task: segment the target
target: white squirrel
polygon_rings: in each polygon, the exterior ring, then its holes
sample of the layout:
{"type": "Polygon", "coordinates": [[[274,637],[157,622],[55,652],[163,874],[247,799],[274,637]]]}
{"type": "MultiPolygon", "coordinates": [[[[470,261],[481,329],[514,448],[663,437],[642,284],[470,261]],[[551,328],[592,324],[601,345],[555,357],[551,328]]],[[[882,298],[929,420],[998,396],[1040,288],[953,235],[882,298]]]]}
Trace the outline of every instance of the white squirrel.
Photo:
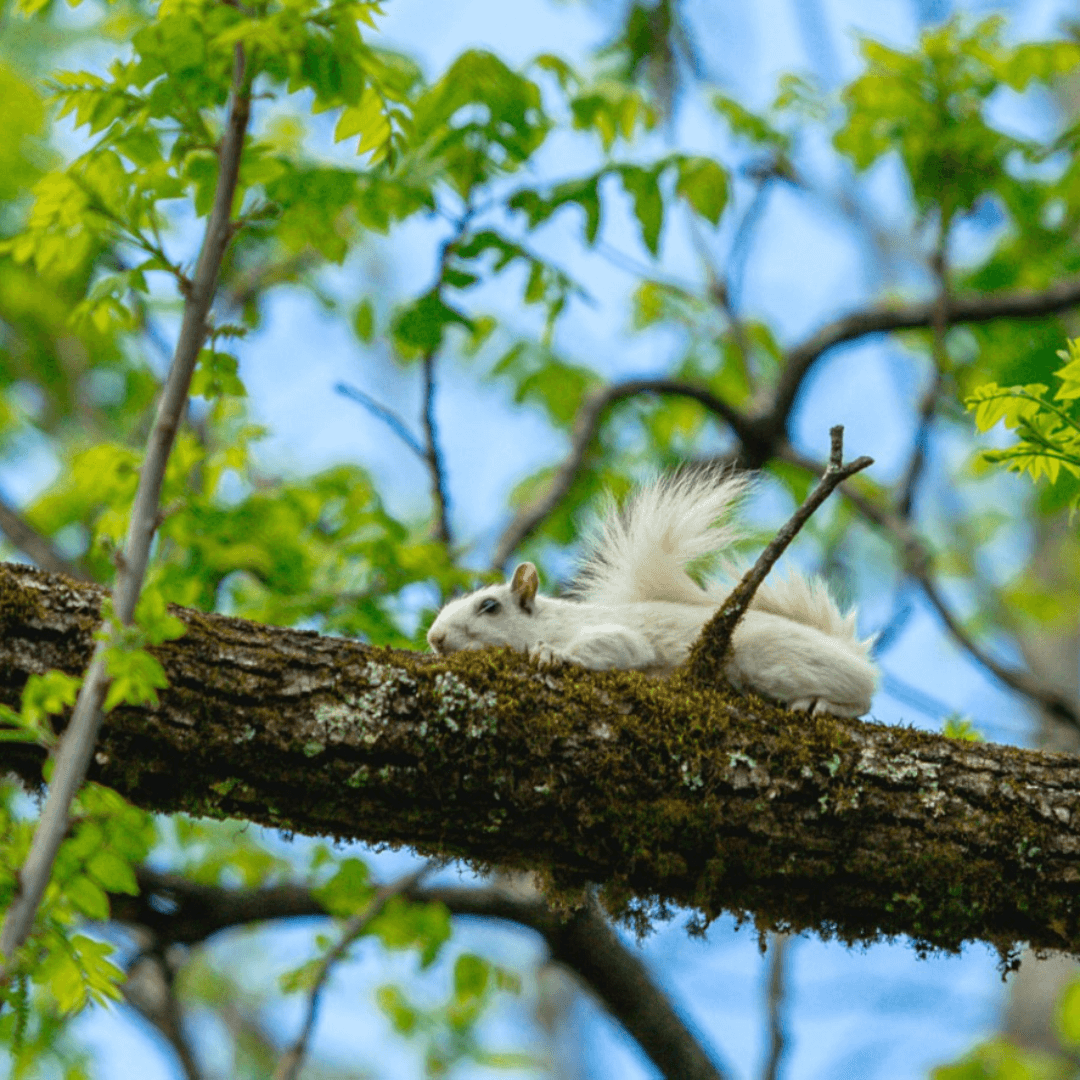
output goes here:
{"type": "MultiPolygon", "coordinates": [[[[555,598],[538,593],[539,579],[533,563],[520,563],[509,582],[484,587],[441,608],[426,637],[436,654],[507,645],[543,665],[567,661],[595,670],[632,669],[667,675],[687,659],[689,650],[728,592],[722,584],[702,588],[687,572],[688,562],[727,551],[743,533],[730,519],[750,483],[744,476],[720,468],[676,471],[639,490],[621,509],[612,506],[589,540],[572,599],[555,598]]],[[[842,614],[821,579],[792,574],[786,580],[762,585],[735,630],[723,676],[738,688],[750,689],[794,709],[856,718],[868,711],[877,680],[877,670],[869,655],[873,639],[857,638],[854,612],[842,614]]]]}

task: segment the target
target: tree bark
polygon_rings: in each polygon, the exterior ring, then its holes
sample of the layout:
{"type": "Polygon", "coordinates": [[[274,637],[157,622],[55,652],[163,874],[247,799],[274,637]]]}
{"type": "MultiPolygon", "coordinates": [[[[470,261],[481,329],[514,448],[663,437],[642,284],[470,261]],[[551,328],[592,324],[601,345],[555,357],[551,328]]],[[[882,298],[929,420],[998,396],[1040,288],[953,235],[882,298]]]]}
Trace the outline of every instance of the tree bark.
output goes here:
{"type": "MultiPolygon", "coordinates": [[[[589,883],[603,883],[601,898],[612,913],[644,923],[667,903],[690,907],[704,922],[727,910],[753,920],[759,930],[809,930],[850,943],[907,933],[919,948],[957,949],[966,939],[990,941],[1008,963],[1019,943],[1080,953],[1080,838],[1074,817],[1080,795],[1080,761],[1071,756],[965,742],[871,722],[794,714],[752,696],[629,672],[592,673],[570,666],[542,672],[507,650],[466,653],[442,659],[176,608],[189,632],[156,650],[171,683],[156,707],[118,707],[105,720],[91,775],[147,809],[246,818],[286,830],[411,846],[422,852],[543,873],[549,898],[576,910],[589,883]]],[[[50,668],[80,672],[90,651],[103,590],[29,568],[0,563],[0,700],[14,707],[28,675],[50,668]]],[[[30,784],[40,783],[41,751],[21,744],[5,744],[6,766],[30,784]]]]}

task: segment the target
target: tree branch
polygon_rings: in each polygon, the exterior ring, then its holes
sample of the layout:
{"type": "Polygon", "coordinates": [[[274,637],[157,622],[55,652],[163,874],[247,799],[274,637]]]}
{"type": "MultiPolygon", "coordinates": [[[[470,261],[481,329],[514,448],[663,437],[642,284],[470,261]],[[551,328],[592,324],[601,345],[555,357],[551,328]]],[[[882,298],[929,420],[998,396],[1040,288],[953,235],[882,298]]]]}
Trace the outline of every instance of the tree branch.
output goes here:
{"type": "Polygon", "coordinates": [[[377,418],[381,420],[422,460],[426,460],[426,452],[424,447],[402,419],[398,415],[363,391],[346,383],[336,383],[335,390],[338,394],[356,402],[377,418]]]}
{"type": "Polygon", "coordinates": [[[780,1075],[780,1065],[786,1046],[786,1036],[784,1018],[786,961],[791,939],[787,934],[775,934],[770,937],[770,948],[766,1002],[769,1038],[769,1052],[762,1074],[762,1080],[777,1080],[780,1075]]]}
{"type": "Polygon", "coordinates": [[[946,343],[949,315],[949,285],[947,255],[948,221],[942,223],[938,246],[932,259],[932,268],[938,284],[938,292],[932,319],[933,336],[932,371],[930,382],[920,401],[913,450],[899,487],[900,492],[897,502],[897,512],[902,519],[910,519],[914,503],[916,488],[924,470],[932,426],[940,402],[948,360],[946,343]]]}
{"type": "Polygon", "coordinates": [[[183,1031],[182,1010],[175,994],[173,975],[167,960],[161,951],[143,953],[128,972],[128,978],[122,989],[126,1003],[156,1029],[169,1044],[175,1053],[186,1080],[203,1080],[191,1046],[183,1031]]]}
{"type": "Polygon", "coordinates": [[[831,445],[830,461],[818,484],[791,518],[760,554],[755,563],[745,574],[704,628],[689,657],[687,664],[691,679],[708,684],[715,680],[716,672],[723,670],[734,630],[748,609],[757,591],[776,562],[808,520],[840,483],[872,464],[874,459],[863,456],[845,466],[842,462],[843,444],[843,426],[837,425],[830,429],[831,445]]]}
{"type": "MultiPolygon", "coordinates": [[[[404,893],[415,902],[442,902],[454,915],[506,920],[529,928],[543,936],[552,958],[572,971],[634,1038],[667,1080],[722,1080],[729,1073],[718,1066],[683,1021],[664,992],[655,984],[637,952],[623,944],[594,903],[587,904],[568,917],[552,911],[539,893],[527,897],[500,887],[426,886],[417,882],[407,885],[404,893]]],[[[253,922],[326,913],[305,886],[285,885],[243,890],[196,884],[176,875],[162,874],[144,867],[137,872],[142,893],[137,897],[118,895],[110,897],[114,920],[149,927],[161,940],[193,945],[224,929],[253,922]],[[154,897],[168,900],[167,905],[153,904],[154,897]]]]}
{"type": "MultiPolygon", "coordinates": [[[[119,622],[130,625],[145,575],[151,542],[157,525],[160,494],[168,459],[182,415],[196,361],[207,332],[207,321],[224,255],[233,234],[231,215],[250,107],[243,48],[237,44],[228,118],[219,156],[219,173],[214,199],[190,291],[186,297],[176,349],[149,439],[132,510],[127,540],[113,590],[114,613],[119,622]]],[[[18,880],[18,887],[0,934],[0,954],[4,959],[0,977],[2,984],[13,970],[13,953],[26,941],[51,874],[52,863],[67,831],[69,807],[85,777],[102,717],[101,709],[109,682],[105,662],[107,642],[99,642],[89,663],[70,724],[59,748],[46,801],[18,880]]]]}
{"type": "Polygon", "coordinates": [[[556,508],[569,491],[583,466],[606,410],[620,401],[641,394],[682,396],[695,400],[727,423],[741,440],[754,437],[749,421],[738,411],[706,389],[673,379],[658,378],[630,380],[600,388],[589,394],[578,413],[570,437],[570,451],[559,466],[546,491],[532,503],[519,511],[501,534],[492,559],[492,567],[501,570],[519,545],[536,531],[556,508]]]}
{"type": "MultiPolygon", "coordinates": [[[[782,431],[805,376],[813,364],[828,350],[872,334],[931,327],[938,302],[936,298],[930,301],[895,307],[871,309],[851,314],[822,327],[802,343],[788,351],[774,396],[771,412],[778,430],[782,431]]],[[[948,325],[987,322],[999,319],[1037,319],[1080,305],[1080,278],[1072,278],[1041,290],[1027,290],[953,297],[948,305],[948,325]]]]}
{"type": "Polygon", "coordinates": [[[721,1080],[730,1073],[716,1064],[684,1022],[662,990],[655,984],[637,953],[623,945],[594,902],[587,901],[567,918],[558,918],[542,900],[521,900],[497,889],[432,888],[424,891],[428,898],[442,900],[455,915],[469,914],[505,919],[529,926],[544,937],[553,959],[573,972],[635,1039],[666,1080],[721,1080]]]}
{"type": "MultiPolygon", "coordinates": [[[[614,384],[595,390],[582,405],[572,430],[570,449],[543,495],[517,513],[501,534],[492,559],[493,568],[501,570],[519,545],[537,530],[567,494],[583,465],[607,407],[642,393],[679,395],[697,400],[729,426],[740,441],[746,463],[758,468],[783,448],[788,417],[805,375],[827,350],[872,334],[930,327],[941,317],[941,295],[930,302],[857,312],[822,327],[807,340],[788,351],[769,409],[759,415],[748,417],[707,390],[673,379],[643,379],[614,384]]],[[[1040,290],[949,298],[945,315],[947,325],[990,321],[1001,318],[1028,319],[1039,318],[1080,305],[1080,277],[1040,290]]]]}
{"type": "Polygon", "coordinates": [[[50,540],[31,526],[19,512],[0,496],[0,530],[17,549],[30,557],[39,567],[50,572],[63,573],[77,580],[90,582],[90,578],[83,570],[62,556],[50,540]]]}
{"type": "MultiPolygon", "coordinates": [[[[629,672],[540,671],[515,653],[492,649],[439,658],[174,608],[187,625],[186,636],[154,649],[170,682],[156,707],[119,706],[106,719],[90,774],[146,809],[242,818],[303,833],[410,845],[425,854],[542,873],[554,902],[574,903],[589,882],[602,882],[606,906],[631,918],[659,901],[694,908],[705,921],[726,911],[751,915],[761,929],[810,930],[851,943],[905,933],[921,947],[957,948],[964,940],[988,940],[1007,958],[1017,943],[1080,952],[1080,851],[1074,816],[1080,801],[1080,763],[1071,757],[961,741],[827,715],[797,716],[752,696],[629,672]]],[[[0,702],[15,704],[31,672],[83,669],[104,591],[28,568],[0,564],[0,702]]],[[[41,751],[29,744],[9,744],[4,765],[31,786],[40,782],[41,751]]]]}
{"type": "Polygon", "coordinates": [[[428,351],[423,358],[424,394],[423,424],[425,435],[425,446],[423,456],[429,470],[433,501],[435,505],[435,537],[447,546],[453,542],[449,521],[449,505],[444,466],[439,446],[434,413],[435,397],[435,380],[434,375],[435,351],[428,351]]]}

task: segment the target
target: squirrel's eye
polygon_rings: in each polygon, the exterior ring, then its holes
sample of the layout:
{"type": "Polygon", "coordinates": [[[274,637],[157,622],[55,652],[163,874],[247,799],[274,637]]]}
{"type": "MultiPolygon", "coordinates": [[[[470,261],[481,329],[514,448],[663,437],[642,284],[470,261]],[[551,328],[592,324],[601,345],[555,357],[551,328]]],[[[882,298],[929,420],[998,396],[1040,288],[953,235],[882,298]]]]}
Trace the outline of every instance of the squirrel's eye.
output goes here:
{"type": "Polygon", "coordinates": [[[478,613],[495,613],[499,611],[500,607],[499,601],[493,598],[489,597],[481,601],[477,609],[478,613]]]}

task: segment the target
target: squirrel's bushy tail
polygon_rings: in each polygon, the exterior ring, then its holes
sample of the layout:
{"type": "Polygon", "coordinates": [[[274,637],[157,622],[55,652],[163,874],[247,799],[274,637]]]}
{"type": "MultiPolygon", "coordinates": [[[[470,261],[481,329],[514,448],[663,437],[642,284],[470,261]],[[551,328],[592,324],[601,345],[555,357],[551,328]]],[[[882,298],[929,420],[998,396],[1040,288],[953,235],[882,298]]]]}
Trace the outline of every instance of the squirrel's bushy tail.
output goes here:
{"type": "MultiPolygon", "coordinates": [[[[684,469],[664,476],[637,491],[621,508],[612,503],[590,536],[573,591],[575,599],[605,605],[658,601],[710,606],[719,606],[741,574],[728,552],[746,534],[734,519],[734,511],[752,484],[748,475],[723,466],[684,469]],[[720,570],[727,583],[702,588],[686,571],[687,564],[706,555],[720,555],[720,570]]],[[[809,626],[841,642],[867,659],[874,639],[858,639],[855,613],[842,614],[823,580],[788,571],[787,577],[772,577],[756,592],[751,608],[809,626]]]]}
{"type": "Polygon", "coordinates": [[[708,605],[717,604],[724,594],[702,589],[686,571],[686,565],[697,558],[727,551],[745,532],[731,519],[733,510],[750,485],[746,476],[723,467],[684,469],[665,476],[639,490],[621,508],[611,505],[590,538],[574,588],[575,599],[607,605],[655,601],[708,605]]]}
{"type": "Polygon", "coordinates": [[[814,628],[849,645],[860,655],[868,659],[875,638],[858,639],[855,612],[842,613],[828,590],[826,583],[819,577],[808,578],[797,572],[789,572],[788,577],[768,580],[758,588],[751,605],[752,609],[780,616],[814,628]]]}

